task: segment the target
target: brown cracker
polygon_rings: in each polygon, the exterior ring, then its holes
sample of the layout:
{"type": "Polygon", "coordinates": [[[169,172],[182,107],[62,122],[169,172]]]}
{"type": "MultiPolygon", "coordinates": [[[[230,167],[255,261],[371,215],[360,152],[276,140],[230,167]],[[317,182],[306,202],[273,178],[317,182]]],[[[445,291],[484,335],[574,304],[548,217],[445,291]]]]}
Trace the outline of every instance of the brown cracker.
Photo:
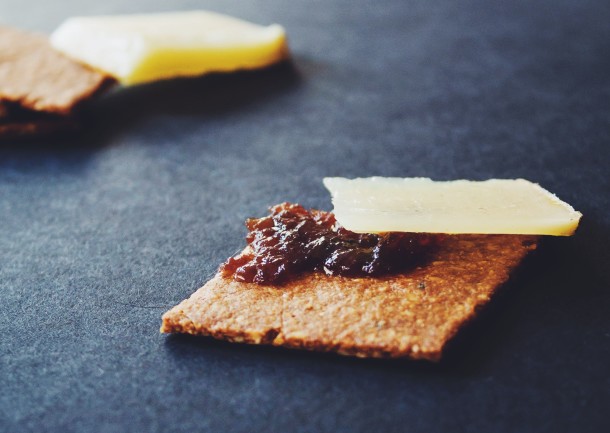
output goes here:
{"type": "Polygon", "coordinates": [[[6,101],[18,104],[25,109],[64,115],[68,115],[79,102],[90,97],[103,88],[110,80],[108,76],[93,70],[70,59],[52,48],[45,37],[0,25],[0,103],[6,101]]]}
{"type": "Polygon", "coordinates": [[[0,141],[14,139],[28,138],[59,133],[77,129],[78,123],[74,120],[72,116],[62,116],[41,112],[26,110],[13,103],[4,103],[0,102],[0,141]]]}
{"type": "Polygon", "coordinates": [[[409,357],[415,359],[439,360],[445,345],[463,324],[474,317],[476,309],[486,303],[497,288],[508,279],[510,272],[536,244],[537,237],[512,235],[454,235],[446,237],[433,261],[408,273],[381,278],[355,278],[333,277],[318,273],[310,273],[281,287],[271,287],[233,281],[217,275],[190,297],[163,315],[161,332],[205,335],[232,341],[334,352],[362,357],[409,357]]]}
{"type": "Polygon", "coordinates": [[[76,122],[69,118],[63,119],[54,119],[56,118],[48,120],[16,121],[17,122],[0,123],[0,141],[15,138],[31,137],[54,134],[73,130],[77,129],[78,126],[76,122]]]}

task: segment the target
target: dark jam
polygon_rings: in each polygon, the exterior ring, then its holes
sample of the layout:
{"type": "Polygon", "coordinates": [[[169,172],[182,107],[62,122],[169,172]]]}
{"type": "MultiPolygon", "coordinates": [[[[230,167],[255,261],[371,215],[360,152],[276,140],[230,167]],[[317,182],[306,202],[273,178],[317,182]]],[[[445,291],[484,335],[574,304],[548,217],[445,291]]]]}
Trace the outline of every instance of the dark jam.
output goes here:
{"type": "Polygon", "coordinates": [[[280,285],[306,271],[319,271],[330,275],[353,276],[376,276],[404,271],[417,265],[427,258],[438,242],[438,235],[408,233],[358,234],[341,227],[336,221],[333,213],[315,210],[308,210],[297,204],[283,203],[270,208],[271,214],[264,218],[246,220],[248,247],[245,252],[229,259],[220,268],[223,275],[238,281],[280,285]]]}

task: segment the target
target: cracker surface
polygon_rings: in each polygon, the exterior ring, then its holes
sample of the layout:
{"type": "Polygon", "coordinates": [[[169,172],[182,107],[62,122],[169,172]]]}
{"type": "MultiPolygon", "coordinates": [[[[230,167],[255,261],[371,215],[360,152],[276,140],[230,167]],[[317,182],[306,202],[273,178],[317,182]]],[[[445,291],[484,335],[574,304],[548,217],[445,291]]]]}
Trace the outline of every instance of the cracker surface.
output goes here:
{"type": "Polygon", "coordinates": [[[510,273],[536,245],[537,236],[503,235],[452,235],[445,238],[432,261],[407,273],[378,278],[352,278],[329,276],[314,272],[281,286],[262,286],[250,283],[241,283],[217,275],[187,299],[163,315],[161,332],[201,335],[237,342],[271,345],[336,353],[361,357],[406,357],[414,359],[439,360],[446,344],[462,325],[474,317],[477,309],[486,304],[498,287],[508,280],[510,273]]]}

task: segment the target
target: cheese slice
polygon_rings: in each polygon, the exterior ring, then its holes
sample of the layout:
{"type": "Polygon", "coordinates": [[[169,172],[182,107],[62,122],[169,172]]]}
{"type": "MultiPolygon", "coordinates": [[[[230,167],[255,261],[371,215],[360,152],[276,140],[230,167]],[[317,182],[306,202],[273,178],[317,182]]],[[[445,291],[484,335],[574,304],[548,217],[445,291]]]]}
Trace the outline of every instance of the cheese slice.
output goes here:
{"type": "Polygon", "coordinates": [[[78,17],[67,19],[51,36],[51,43],[54,48],[77,60],[114,77],[124,85],[130,85],[168,78],[199,75],[212,72],[224,72],[265,67],[286,58],[288,53],[285,30],[276,24],[265,27],[224,15],[205,11],[164,13],[116,16],[78,17]]]}
{"type": "Polygon", "coordinates": [[[523,179],[493,179],[485,181],[456,180],[452,181],[436,181],[426,178],[394,178],[372,177],[355,179],[335,178],[324,178],[324,184],[331,193],[337,221],[347,229],[359,233],[402,232],[506,234],[571,235],[575,230],[582,215],[557,197],[538,185],[523,179]]]}

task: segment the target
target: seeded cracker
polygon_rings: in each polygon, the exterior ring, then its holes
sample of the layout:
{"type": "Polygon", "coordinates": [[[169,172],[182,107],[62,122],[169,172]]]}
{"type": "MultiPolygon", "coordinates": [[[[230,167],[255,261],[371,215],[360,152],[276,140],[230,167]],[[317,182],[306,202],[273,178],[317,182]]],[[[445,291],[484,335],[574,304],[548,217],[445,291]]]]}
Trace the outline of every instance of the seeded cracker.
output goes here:
{"type": "Polygon", "coordinates": [[[46,133],[73,127],[75,122],[68,117],[72,114],[78,103],[91,97],[102,89],[111,81],[107,76],[73,61],[52,49],[44,36],[29,33],[6,27],[0,26],[0,138],[46,133]]]}
{"type": "Polygon", "coordinates": [[[320,351],[329,351],[361,357],[408,357],[414,359],[439,360],[445,345],[464,323],[473,318],[477,309],[488,302],[495,290],[507,280],[511,272],[531,249],[535,249],[537,237],[513,235],[456,235],[446,237],[433,261],[406,274],[380,278],[350,278],[311,273],[280,287],[261,286],[256,284],[240,283],[217,275],[189,298],[163,315],[161,332],[205,335],[229,341],[272,345],[320,351]]]}

